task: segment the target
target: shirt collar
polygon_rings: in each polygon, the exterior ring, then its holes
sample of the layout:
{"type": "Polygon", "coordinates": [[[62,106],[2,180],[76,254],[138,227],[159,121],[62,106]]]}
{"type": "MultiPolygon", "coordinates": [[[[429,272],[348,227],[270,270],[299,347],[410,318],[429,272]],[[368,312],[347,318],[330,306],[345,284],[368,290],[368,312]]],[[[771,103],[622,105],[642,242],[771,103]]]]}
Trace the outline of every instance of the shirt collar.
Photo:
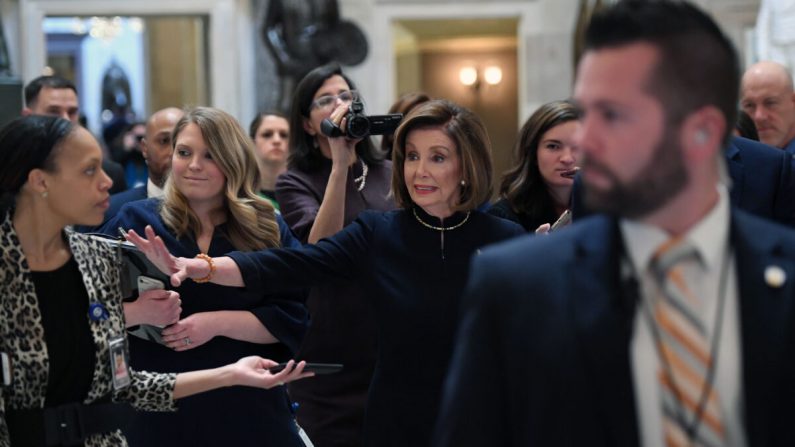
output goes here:
{"type": "Polygon", "coordinates": [[[164,190],[153,183],[150,177],[147,181],[147,198],[159,198],[164,196],[164,190]]]}
{"type": "MultiPolygon", "coordinates": [[[[729,206],[728,191],[725,185],[718,183],[717,188],[719,196],[717,204],[709,211],[707,215],[688,231],[682,238],[692,243],[708,272],[718,268],[728,245],[729,221],[729,206]]],[[[637,272],[645,271],[655,250],[671,237],[666,232],[655,226],[628,219],[620,219],[620,227],[629,259],[637,272]]]]}

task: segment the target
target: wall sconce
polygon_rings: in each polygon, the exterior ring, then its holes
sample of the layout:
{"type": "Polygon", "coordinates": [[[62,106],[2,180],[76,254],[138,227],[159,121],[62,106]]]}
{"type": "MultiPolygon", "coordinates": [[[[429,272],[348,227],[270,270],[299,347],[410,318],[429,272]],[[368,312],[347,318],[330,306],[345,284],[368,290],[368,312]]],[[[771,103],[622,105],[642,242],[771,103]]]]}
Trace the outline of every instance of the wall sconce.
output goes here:
{"type": "Polygon", "coordinates": [[[481,78],[489,85],[496,85],[500,83],[502,79],[502,69],[498,66],[487,66],[481,74],[476,67],[471,66],[467,66],[460,69],[459,74],[459,81],[464,85],[470,87],[475,91],[478,91],[482,85],[481,78]]]}

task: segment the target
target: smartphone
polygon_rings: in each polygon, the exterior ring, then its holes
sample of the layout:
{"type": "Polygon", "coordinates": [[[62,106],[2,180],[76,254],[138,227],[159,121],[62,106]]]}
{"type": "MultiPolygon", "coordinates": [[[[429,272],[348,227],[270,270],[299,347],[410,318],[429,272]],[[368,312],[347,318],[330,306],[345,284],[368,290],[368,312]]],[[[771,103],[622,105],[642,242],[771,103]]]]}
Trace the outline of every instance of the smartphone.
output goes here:
{"type": "Polygon", "coordinates": [[[144,275],[139,275],[137,279],[137,286],[139,294],[142,292],[150,290],[160,290],[165,289],[165,284],[161,280],[144,275]]]}
{"type": "MultiPolygon", "coordinates": [[[[136,328],[128,330],[129,334],[140,338],[158,343],[163,344],[161,332],[163,327],[155,325],[141,324],[136,328]]],[[[144,291],[153,290],[160,290],[165,289],[165,284],[161,280],[144,275],[139,275],[137,278],[137,287],[139,295],[144,291]]]]}
{"type": "MultiPolygon", "coordinates": [[[[319,363],[306,363],[304,370],[306,372],[312,372],[319,375],[322,374],[330,374],[340,372],[343,368],[343,364],[319,363]]],[[[274,374],[282,371],[286,367],[287,363],[285,362],[269,368],[269,372],[274,374]]]]}
{"type": "Polygon", "coordinates": [[[571,211],[567,208],[560,216],[550,227],[549,232],[551,232],[563,227],[569,224],[572,220],[571,211]]]}

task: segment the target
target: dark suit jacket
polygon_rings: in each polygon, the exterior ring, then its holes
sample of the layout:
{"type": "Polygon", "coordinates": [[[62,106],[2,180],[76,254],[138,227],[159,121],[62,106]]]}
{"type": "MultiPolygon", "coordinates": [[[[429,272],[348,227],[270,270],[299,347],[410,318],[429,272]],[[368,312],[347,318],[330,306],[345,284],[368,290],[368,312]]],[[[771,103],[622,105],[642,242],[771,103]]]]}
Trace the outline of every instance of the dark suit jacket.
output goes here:
{"type": "MultiPolygon", "coordinates": [[[[104,215],[103,223],[98,226],[92,226],[78,225],[74,227],[74,231],[81,233],[95,233],[106,223],[118,214],[124,204],[134,201],[145,199],[147,198],[147,189],[146,184],[138,187],[110,195],[110,201],[109,206],[104,215]]],[[[113,236],[118,236],[115,232],[113,236]]]]}
{"type": "Polygon", "coordinates": [[[734,137],[725,152],[730,176],[733,184],[729,194],[734,205],[755,215],[773,220],[795,228],[795,175],[792,171],[793,158],[783,150],[741,137],[734,137]]]}
{"type": "Polygon", "coordinates": [[[102,164],[103,169],[113,182],[110,191],[109,189],[110,194],[114,194],[125,191],[127,189],[127,185],[124,170],[121,164],[107,158],[104,158],[102,164]]]}
{"type": "MultiPolygon", "coordinates": [[[[795,228],[795,172],[793,172],[793,160],[790,155],[779,149],[755,141],[740,137],[734,137],[725,152],[729,174],[732,181],[730,192],[731,204],[752,214],[795,228]]],[[[572,193],[572,211],[574,221],[591,214],[583,202],[583,188],[581,178],[577,175],[572,193]]]]}
{"type": "Polygon", "coordinates": [[[147,185],[142,185],[135,188],[130,189],[110,196],[110,204],[105,213],[104,220],[106,222],[117,215],[121,209],[123,205],[129,202],[145,199],[147,198],[147,185]]]}
{"type": "MultiPolygon", "coordinates": [[[[474,258],[462,324],[453,360],[447,378],[434,446],[631,446],[640,445],[630,360],[630,344],[637,292],[632,280],[619,280],[619,265],[623,251],[616,221],[604,216],[595,216],[545,238],[524,237],[489,248],[474,258]]],[[[742,359],[742,380],[746,435],[750,446],[795,446],[795,308],[795,232],[736,210],[732,210],[731,237],[738,277],[742,359]],[[764,278],[765,268],[774,264],[786,271],[786,283],[777,289],[767,285],[764,278]]]]}

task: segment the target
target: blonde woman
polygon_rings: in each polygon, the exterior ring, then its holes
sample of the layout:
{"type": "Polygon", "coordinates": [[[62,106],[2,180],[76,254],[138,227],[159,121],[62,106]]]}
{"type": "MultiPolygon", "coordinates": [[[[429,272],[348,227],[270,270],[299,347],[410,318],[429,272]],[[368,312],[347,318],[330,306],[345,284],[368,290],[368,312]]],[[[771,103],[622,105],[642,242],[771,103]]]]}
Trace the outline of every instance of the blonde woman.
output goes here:
{"type": "MultiPolygon", "coordinates": [[[[260,175],[252,142],[234,118],[221,110],[201,107],[187,111],[174,130],[171,174],[165,184],[165,197],[126,204],[117,216],[103,227],[104,232],[115,235],[119,227],[141,231],[149,224],[157,229],[167,247],[183,256],[217,256],[232,250],[252,251],[300,245],[277,215],[271,204],[257,194],[260,175]]],[[[163,330],[163,344],[137,339],[131,341],[133,365],[146,370],[176,372],[227,363],[227,359],[255,354],[280,361],[287,361],[296,350],[307,327],[308,315],[300,300],[288,300],[285,295],[267,295],[254,289],[231,289],[218,286],[187,283],[176,289],[183,298],[181,319],[163,330]]],[[[177,414],[138,413],[129,435],[132,445],[249,445],[254,439],[261,446],[302,446],[285,389],[281,386],[271,390],[253,392],[239,388],[229,388],[182,402],[177,414]]]]}

